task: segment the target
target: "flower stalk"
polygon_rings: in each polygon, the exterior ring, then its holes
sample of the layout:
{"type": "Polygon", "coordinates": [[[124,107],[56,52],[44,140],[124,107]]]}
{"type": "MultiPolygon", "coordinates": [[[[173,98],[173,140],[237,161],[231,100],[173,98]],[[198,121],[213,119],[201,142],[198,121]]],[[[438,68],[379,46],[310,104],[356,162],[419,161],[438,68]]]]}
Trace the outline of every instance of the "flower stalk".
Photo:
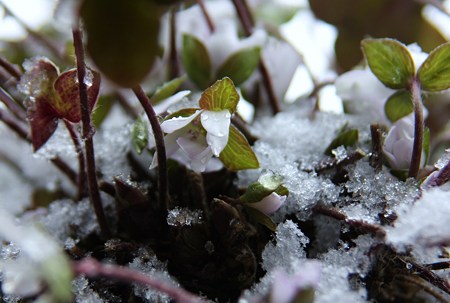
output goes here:
{"type": "Polygon", "coordinates": [[[103,277],[129,283],[137,283],[144,286],[150,287],[167,295],[174,299],[176,302],[191,303],[197,303],[206,302],[199,297],[181,288],[173,286],[136,270],[111,264],[105,265],[92,258],[86,258],[73,264],[73,269],[76,274],[83,275],[93,278],[103,277]]]}
{"type": "Polygon", "coordinates": [[[417,178],[419,172],[423,147],[424,125],[423,105],[422,101],[420,83],[418,79],[414,78],[411,85],[410,89],[414,108],[414,140],[410,166],[409,173],[409,177],[417,178]]]}
{"type": "Polygon", "coordinates": [[[148,97],[143,90],[141,86],[137,86],[132,89],[141,104],[148,118],[153,131],[154,136],[156,145],[159,179],[159,209],[167,213],[168,207],[168,179],[166,155],[166,149],[164,143],[164,135],[155,112],[149,98],[148,97]]]}
{"type": "Polygon", "coordinates": [[[92,204],[102,233],[105,237],[109,237],[110,233],[106,220],[98,187],[96,172],[96,168],[92,135],[93,135],[93,128],[89,109],[88,100],[87,87],[85,81],[86,73],[86,69],[84,57],[84,51],[82,41],[82,34],[80,28],[73,28],[73,36],[76,60],[79,89],[82,125],[82,136],[85,142],[86,168],[88,188],[90,200],[92,204]]]}

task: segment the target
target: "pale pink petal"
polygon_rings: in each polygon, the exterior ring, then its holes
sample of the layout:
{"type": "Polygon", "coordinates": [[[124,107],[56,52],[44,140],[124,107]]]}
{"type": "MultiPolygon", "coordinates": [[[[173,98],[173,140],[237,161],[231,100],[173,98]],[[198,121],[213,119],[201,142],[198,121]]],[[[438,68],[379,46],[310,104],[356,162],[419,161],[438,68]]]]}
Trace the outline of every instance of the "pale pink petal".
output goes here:
{"type": "Polygon", "coordinates": [[[159,103],[154,106],[154,110],[156,114],[160,114],[165,112],[171,106],[176,103],[180,101],[185,97],[190,94],[191,91],[187,90],[186,90],[178,92],[174,95],[163,100],[159,103]]]}

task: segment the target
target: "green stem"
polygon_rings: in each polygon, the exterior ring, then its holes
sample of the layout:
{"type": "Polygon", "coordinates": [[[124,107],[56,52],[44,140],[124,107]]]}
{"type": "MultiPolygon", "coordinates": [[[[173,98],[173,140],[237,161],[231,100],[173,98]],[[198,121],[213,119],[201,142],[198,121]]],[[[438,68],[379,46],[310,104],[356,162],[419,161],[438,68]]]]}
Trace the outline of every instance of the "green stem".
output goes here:
{"type": "Polygon", "coordinates": [[[409,177],[417,178],[420,169],[423,146],[424,124],[423,107],[420,84],[420,83],[416,77],[412,82],[410,90],[414,107],[414,140],[410,166],[409,173],[409,177]]]}
{"type": "Polygon", "coordinates": [[[149,98],[142,89],[139,85],[135,87],[134,86],[133,91],[141,104],[148,118],[153,131],[154,136],[156,145],[157,159],[158,163],[159,183],[159,209],[165,212],[169,211],[168,210],[168,179],[166,155],[166,151],[164,141],[164,135],[155,112],[149,98]]]}
{"type": "Polygon", "coordinates": [[[86,167],[89,196],[95,212],[102,234],[106,237],[110,237],[110,232],[106,220],[102,204],[97,182],[95,158],[94,153],[94,146],[92,137],[93,129],[89,108],[88,101],[87,87],[85,82],[86,70],[82,40],[82,34],[80,28],[73,28],[73,36],[77,69],[77,74],[79,86],[80,103],[82,120],[82,135],[85,142],[86,167]]]}

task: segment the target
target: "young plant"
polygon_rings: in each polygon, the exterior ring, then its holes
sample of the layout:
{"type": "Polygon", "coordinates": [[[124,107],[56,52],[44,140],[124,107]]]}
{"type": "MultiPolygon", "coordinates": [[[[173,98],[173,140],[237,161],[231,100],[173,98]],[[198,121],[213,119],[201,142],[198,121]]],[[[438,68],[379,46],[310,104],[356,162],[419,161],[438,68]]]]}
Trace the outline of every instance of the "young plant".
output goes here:
{"type": "MultiPolygon", "coordinates": [[[[239,95],[230,78],[223,78],[204,91],[199,101],[199,108],[185,108],[170,115],[161,124],[162,130],[166,133],[165,140],[168,156],[186,163],[191,169],[197,172],[204,172],[213,156],[219,158],[225,167],[231,170],[253,169],[259,167],[259,162],[246,139],[231,123],[232,114],[236,111],[239,100],[239,95]]],[[[155,156],[151,167],[156,167],[155,156]]]]}
{"type": "Polygon", "coordinates": [[[387,116],[391,119],[395,121],[410,113],[411,107],[414,111],[414,140],[409,168],[409,177],[417,178],[422,161],[422,152],[424,145],[424,117],[423,110],[422,91],[433,92],[438,92],[450,88],[450,43],[443,44],[432,51],[423,64],[419,67],[417,71],[413,60],[409,51],[402,43],[392,39],[366,39],[362,41],[362,49],[367,60],[369,67],[379,80],[386,86],[397,91],[389,99],[386,105],[387,116]],[[412,107],[408,101],[408,95],[411,95],[412,107]]]}

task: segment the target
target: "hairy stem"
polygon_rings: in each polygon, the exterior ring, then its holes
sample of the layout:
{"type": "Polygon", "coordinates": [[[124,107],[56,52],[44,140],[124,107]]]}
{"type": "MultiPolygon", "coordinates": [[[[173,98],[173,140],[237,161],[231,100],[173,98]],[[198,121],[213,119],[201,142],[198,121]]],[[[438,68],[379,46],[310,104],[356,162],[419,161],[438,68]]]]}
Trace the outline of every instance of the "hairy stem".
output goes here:
{"type": "Polygon", "coordinates": [[[143,286],[146,286],[166,294],[172,298],[177,302],[190,303],[197,303],[206,302],[199,297],[181,288],[171,285],[156,278],[145,274],[139,271],[126,267],[108,264],[103,264],[92,258],[86,258],[73,264],[73,269],[76,274],[83,275],[92,278],[107,278],[129,283],[137,283],[143,286]]]}
{"type": "Polygon", "coordinates": [[[141,104],[148,118],[152,128],[155,140],[156,146],[156,151],[158,164],[159,182],[159,209],[167,213],[168,207],[168,179],[166,155],[166,151],[164,141],[164,135],[155,112],[149,98],[145,93],[140,86],[136,86],[133,91],[141,104]]]}
{"type": "MultiPolygon", "coordinates": [[[[281,111],[278,98],[277,97],[274,90],[273,83],[266,65],[261,55],[259,66],[259,70],[262,76],[263,83],[266,91],[273,114],[275,114],[281,111]]],[[[253,32],[254,22],[252,18],[251,13],[245,0],[232,0],[238,15],[246,36],[250,36],[253,32]]]]}
{"type": "Polygon", "coordinates": [[[419,172],[421,161],[423,146],[424,124],[423,107],[420,84],[418,79],[414,79],[410,88],[414,107],[414,140],[410,166],[409,173],[409,177],[417,178],[419,172]]]}
{"type": "Polygon", "coordinates": [[[79,89],[82,123],[82,134],[85,144],[86,167],[88,188],[90,200],[92,204],[102,233],[105,237],[109,237],[110,233],[105,217],[97,182],[96,169],[93,140],[92,138],[93,128],[88,103],[87,87],[85,82],[86,70],[82,40],[82,34],[80,28],[73,28],[73,36],[76,60],[79,89]]]}
{"type": "Polygon", "coordinates": [[[86,163],[82,147],[81,141],[77,133],[74,129],[72,124],[64,120],[65,125],[68,130],[74,145],[78,158],[78,174],[77,185],[78,189],[77,198],[78,201],[82,199],[87,194],[86,189],[86,174],[85,167],[86,163]]]}

